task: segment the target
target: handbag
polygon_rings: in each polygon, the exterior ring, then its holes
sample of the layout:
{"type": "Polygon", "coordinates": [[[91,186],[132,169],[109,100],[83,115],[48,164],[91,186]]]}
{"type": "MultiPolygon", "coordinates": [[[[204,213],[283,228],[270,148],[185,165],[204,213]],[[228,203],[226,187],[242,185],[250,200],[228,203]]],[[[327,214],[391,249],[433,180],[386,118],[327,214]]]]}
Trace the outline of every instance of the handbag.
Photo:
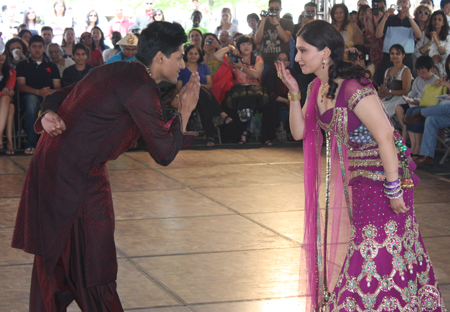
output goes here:
{"type": "Polygon", "coordinates": [[[226,93],[225,104],[230,108],[235,110],[239,110],[247,108],[253,109],[257,109],[268,103],[269,97],[266,89],[260,85],[256,84],[245,83],[235,85],[226,93]]]}
{"type": "Polygon", "coordinates": [[[419,106],[426,107],[433,106],[439,103],[440,100],[436,97],[438,96],[447,93],[447,87],[441,86],[437,86],[433,84],[427,84],[425,87],[423,95],[420,102],[419,106]]]}

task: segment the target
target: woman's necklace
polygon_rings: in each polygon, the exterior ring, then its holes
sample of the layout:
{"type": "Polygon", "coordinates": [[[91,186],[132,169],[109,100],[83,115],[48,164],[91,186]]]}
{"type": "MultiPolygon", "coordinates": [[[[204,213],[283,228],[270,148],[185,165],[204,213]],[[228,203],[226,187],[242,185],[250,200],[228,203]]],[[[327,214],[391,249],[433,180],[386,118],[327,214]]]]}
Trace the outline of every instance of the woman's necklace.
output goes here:
{"type": "Polygon", "coordinates": [[[325,85],[324,83],[321,93],[321,103],[323,103],[323,101],[325,94],[325,90],[329,85],[327,82],[325,85]]]}

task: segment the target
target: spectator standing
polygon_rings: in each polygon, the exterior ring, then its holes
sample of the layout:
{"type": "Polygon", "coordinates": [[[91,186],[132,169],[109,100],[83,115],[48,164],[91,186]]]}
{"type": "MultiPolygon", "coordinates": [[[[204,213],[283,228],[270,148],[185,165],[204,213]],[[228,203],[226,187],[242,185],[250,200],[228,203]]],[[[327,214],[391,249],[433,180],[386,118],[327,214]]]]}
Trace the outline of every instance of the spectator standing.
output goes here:
{"type": "Polygon", "coordinates": [[[37,20],[35,10],[30,7],[29,7],[24,11],[23,16],[23,22],[27,27],[27,29],[31,31],[32,35],[37,35],[40,33],[42,26],[41,24],[37,22],[37,20]]]}
{"type": "Polygon", "coordinates": [[[441,10],[445,13],[446,16],[449,23],[450,25],[450,0],[441,0],[440,5],[441,10]]]}
{"type": "Polygon", "coordinates": [[[362,5],[369,5],[368,1],[366,0],[358,0],[357,5],[358,11],[362,5]]]}
{"type": "Polygon", "coordinates": [[[163,10],[160,8],[156,8],[154,11],[153,20],[156,21],[165,21],[163,10]]]}
{"type": "Polygon", "coordinates": [[[53,29],[49,26],[43,26],[41,30],[41,36],[43,37],[44,41],[44,48],[47,49],[47,46],[52,42],[53,36],[53,29]]]}
{"type": "Polygon", "coordinates": [[[25,154],[29,155],[33,154],[38,140],[38,135],[34,130],[34,124],[38,116],[39,109],[44,97],[61,88],[60,76],[58,68],[54,63],[46,61],[43,57],[44,51],[44,41],[42,37],[35,35],[30,38],[30,47],[31,55],[27,60],[20,62],[17,66],[17,84],[20,92],[25,94],[22,98],[22,104],[25,109],[25,115],[28,141],[25,146],[25,154]]]}
{"type": "MultiPolygon", "coordinates": [[[[252,30],[252,32],[248,35],[251,35],[255,40],[256,42],[256,33],[260,19],[258,15],[254,13],[252,13],[247,16],[247,21],[248,25],[252,30]]],[[[257,54],[259,54],[260,49],[261,45],[259,42],[257,45],[256,43],[256,47],[254,52],[257,54]]]]}
{"type": "Polygon", "coordinates": [[[52,62],[57,65],[61,77],[66,68],[76,63],[71,59],[73,58],[63,58],[62,55],[62,48],[56,43],[52,43],[50,44],[49,44],[46,51],[48,53],[46,54],[50,56],[51,63],[52,62]]]}
{"type": "Polygon", "coordinates": [[[105,63],[106,63],[109,58],[115,55],[121,51],[120,46],[117,44],[122,38],[121,34],[118,32],[113,32],[111,35],[111,42],[113,46],[113,48],[104,50],[102,54],[103,54],[103,59],[105,63]]]}
{"type": "Polygon", "coordinates": [[[104,34],[100,27],[96,26],[94,26],[91,31],[90,34],[91,32],[93,42],[93,46],[92,48],[98,49],[102,52],[107,49],[110,48],[104,43],[105,39],[104,34]]]}
{"type": "Polygon", "coordinates": [[[63,38],[64,30],[67,28],[72,28],[72,19],[68,16],[66,16],[66,6],[64,0],[56,0],[53,5],[53,15],[49,17],[50,25],[52,28],[53,35],[52,42],[61,43],[63,38]]]}
{"type": "Polygon", "coordinates": [[[89,57],[90,49],[85,45],[80,43],[73,46],[74,65],[68,67],[64,70],[61,81],[62,87],[68,86],[83,79],[94,67],[94,66],[86,64],[89,57]]]}
{"type": "MultiPolygon", "coordinates": [[[[154,0],[143,0],[142,4],[143,8],[141,12],[141,13],[136,16],[134,24],[136,25],[142,30],[147,27],[149,23],[153,22],[154,18],[154,12],[153,10],[154,0]]],[[[117,32],[117,29],[113,29],[116,30],[117,32]]],[[[127,34],[125,33],[126,34],[121,34],[123,35],[127,34]]]]}
{"type": "Polygon", "coordinates": [[[217,35],[223,31],[223,30],[227,30],[231,37],[233,37],[235,33],[239,32],[238,31],[238,27],[237,25],[232,23],[232,14],[230,9],[228,8],[223,8],[221,12],[221,22],[219,26],[216,29],[214,33],[217,35]]]}
{"type": "Polygon", "coordinates": [[[0,126],[0,149],[4,149],[3,142],[3,134],[6,127],[6,135],[7,139],[6,154],[10,155],[14,154],[14,148],[12,136],[14,124],[14,114],[15,108],[13,103],[12,105],[12,98],[14,95],[14,89],[16,82],[16,71],[10,67],[7,58],[7,51],[6,48],[0,56],[0,126]]]}
{"type": "Polygon", "coordinates": [[[412,55],[414,54],[415,38],[420,39],[422,35],[422,33],[419,27],[419,21],[414,19],[410,14],[410,9],[411,5],[409,0],[398,0],[397,3],[401,8],[395,16],[393,8],[389,8],[384,15],[379,24],[376,31],[376,37],[381,39],[384,35],[383,56],[381,66],[381,71],[384,72],[390,65],[390,58],[389,51],[393,44],[398,44],[403,46],[406,54],[404,60],[405,65],[413,72],[413,60],[412,55]]]}
{"type": "Polygon", "coordinates": [[[94,10],[92,10],[88,12],[86,19],[86,24],[85,31],[90,32],[94,28],[92,27],[98,26],[99,22],[99,20],[98,13],[94,10]]]}
{"type": "Polygon", "coordinates": [[[19,38],[28,44],[30,39],[32,35],[31,31],[30,31],[26,29],[25,30],[21,30],[18,35],[18,39],[19,38]]]}
{"type": "Polygon", "coordinates": [[[64,28],[63,38],[61,46],[63,49],[63,55],[61,55],[65,58],[72,58],[72,50],[75,43],[75,33],[73,28],[66,28],[65,30],[64,28]]]}
{"type": "Polygon", "coordinates": [[[202,42],[201,47],[204,53],[204,57],[203,64],[207,65],[212,77],[213,77],[220,67],[222,63],[218,60],[216,58],[214,54],[217,51],[222,48],[216,35],[211,33],[206,33],[203,38],[202,42]]]}
{"type": "Polygon", "coordinates": [[[384,36],[380,38],[376,38],[376,30],[379,24],[385,13],[386,5],[385,0],[379,0],[378,3],[378,15],[373,15],[372,9],[367,9],[367,17],[364,22],[365,23],[366,35],[367,40],[371,43],[370,54],[370,58],[373,63],[375,67],[375,73],[373,76],[373,80],[377,85],[381,85],[383,82],[383,77],[384,73],[381,72],[381,63],[383,54],[383,50],[384,36]]]}
{"type": "Polygon", "coordinates": [[[277,53],[282,51],[289,51],[289,44],[294,28],[293,21],[280,18],[280,13],[282,9],[281,4],[281,0],[269,0],[269,5],[268,12],[277,14],[274,16],[267,16],[269,17],[262,16],[256,34],[256,38],[255,42],[261,44],[260,54],[264,61],[264,66],[263,75],[268,69],[273,68],[277,53]]]}
{"type": "Polygon", "coordinates": [[[432,10],[433,12],[434,10],[434,1],[432,0],[423,0],[419,3],[422,5],[423,4],[429,6],[432,10]]]}
{"type": "Polygon", "coordinates": [[[113,31],[117,31],[121,33],[123,37],[124,36],[128,33],[129,26],[132,24],[128,18],[124,14],[124,10],[122,6],[116,8],[116,15],[109,23],[109,27],[108,36],[110,36],[113,31]]]}
{"type": "Polygon", "coordinates": [[[192,29],[196,29],[200,31],[203,35],[204,34],[208,33],[208,30],[200,26],[201,20],[202,22],[202,17],[203,17],[201,12],[197,10],[198,11],[194,11],[191,15],[191,18],[193,25],[192,27],[187,30],[186,29],[186,34],[189,34],[192,29]]]}
{"type": "Polygon", "coordinates": [[[431,8],[429,6],[421,4],[422,5],[417,6],[414,11],[414,16],[419,22],[419,27],[423,34],[424,31],[425,32],[428,25],[430,21],[430,19],[432,12],[431,8]]]}
{"type": "Polygon", "coordinates": [[[188,34],[189,43],[195,45],[200,48],[201,48],[202,37],[202,33],[200,30],[196,29],[191,29],[189,33],[188,34]]]}
{"type": "Polygon", "coordinates": [[[450,52],[450,45],[449,24],[443,11],[437,10],[431,16],[431,21],[427,28],[425,33],[417,43],[415,49],[416,58],[422,55],[427,55],[433,58],[436,70],[434,73],[441,78],[446,78],[445,62],[450,52]]]}
{"type": "Polygon", "coordinates": [[[90,51],[90,53],[87,53],[90,58],[88,59],[86,63],[95,67],[99,66],[104,64],[102,52],[98,49],[94,45],[91,33],[87,32],[85,32],[81,35],[80,40],[80,42],[86,46],[90,51]]]}
{"type": "Polygon", "coordinates": [[[5,52],[6,50],[8,64],[12,69],[16,70],[16,67],[19,62],[26,60],[26,56],[28,53],[28,45],[24,43],[24,41],[18,38],[13,38],[8,41],[5,46],[5,52]]]}
{"type": "Polygon", "coordinates": [[[121,52],[113,56],[108,59],[107,64],[118,61],[131,61],[135,60],[135,55],[137,50],[138,38],[132,34],[128,34],[120,40],[117,44],[121,47],[121,52]]]}
{"type": "Polygon", "coordinates": [[[351,48],[355,45],[359,45],[364,44],[364,40],[361,31],[357,26],[356,23],[349,23],[349,14],[348,9],[346,5],[342,3],[339,4],[336,4],[332,7],[330,15],[332,20],[332,24],[335,28],[343,37],[347,48],[351,48]]]}

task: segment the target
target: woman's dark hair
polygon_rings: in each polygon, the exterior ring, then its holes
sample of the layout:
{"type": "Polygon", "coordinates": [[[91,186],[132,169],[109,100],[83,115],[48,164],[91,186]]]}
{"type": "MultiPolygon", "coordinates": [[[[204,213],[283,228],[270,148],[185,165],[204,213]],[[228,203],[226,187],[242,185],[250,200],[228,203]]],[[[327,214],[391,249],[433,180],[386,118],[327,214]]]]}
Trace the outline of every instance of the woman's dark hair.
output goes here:
{"type": "MultiPolygon", "coordinates": [[[[105,39],[104,34],[100,27],[96,26],[94,26],[91,30],[91,35],[94,29],[96,29],[100,31],[101,35],[100,41],[99,43],[100,49],[102,52],[108,48],[104,42],[105,39]]],[[[92,50],[94,50],[96,49],[95,44],[95,42],[93,38],[92,39],[92,50]]]]}
{"type": "Polygon", "coordinates": [[[428,39],[432,39],[431,38],[430,32],[434,31],[432,23],[433,18],[436,16],[441,15],[443,20],[443,25],[438,35],[440,40],[446,40],[447,36],[449,33],[449,26],[447,18],[444,12],[440,10],[438,10],[433,13],[432,14],[429,21],[430,21],[427,28],[426,35],[428,39]]]}
{"type": "Polygon", "coordinates": [[[251,13],[247,15],[247,23],[249,19],[255,19],[258,23],[260,19],[259,16],[255,13],[251,13]]]}
{"type": "MultiPolygon", "coordinates": [[[[218,35],[216,35],[212,33],[207,33],[205,34],[204,34],[202,39],[201,46],[201,47],[204,52],[204,46],[206,43],[206,37],[208,36],[212,36],[219,42],[220,42],[217,36],[218,35]]],[[[215,50],[217,51],[218,49],[216,48],[215,50]]]]}
{"type": "MultiPolygon", "coordinates": [[[[256,47],[256,45],[253,36],[249,35],[243,35],[238,39],[236,43],[236,47],[241,54],[242,54],[241,50],[240,49],[240,45],[244,43],[250,42],[252,45],[252,51],[254,51],[256,47]]],[[[252,54],[251,52],[250,65],[254,65],[256,61],[256,57],[253,52],[252,54]]]]}
{"type": "Polygon", "coordinates": [[[153,18],[154,20],[154,15],[158,12],[160,12],[162,16],[162,21],[165,21],[164,14],[161,8],[157,8],[153,10],[153,18]]]}
{"type": "MultiPolygon", "coordinates": [[[[67,43],[66,42],[64,38],[65,35],[68,30],[72,30],[74,33],[75,35],[74,29],[70,27],[69,28],[65,28],[63,33],[63,37],[61,47],[65,47],[67,43]]],[[[74,43],[76,40],[74,37],[75,40],[74,43]]]]}
{"type": "Polygon", "coordinates": [[[88,57],[89,59],[90,53],[90,49],[88,47],[81,43],[78,43],[74,45],[72,49],[72,55],[75,55],[76,50],[82,49],[83,50],[87,53],[86,54],[88,57]]]}
{"type": "Polygon", "coordinates": [[[183,59],[186,64],[188,61],[187,56],[190,50],[195,49],[193,48],[197,49],[197,50],[199,54],[199,58],[197,61],[198,64],[202,63],[204,59],[203,54],[204,54],[203,52],[198,46],[194,45],[190,44],[192,45],[186,45],[184,48],[184,54],[183,59]]]}
{"type": "Polygon", "coordinates": [[[5,83],[9,83],[8,82],[10,75],[10,63],[8,59],[8,55],[7,51],[10,51],[5,49],[4,53],[6,54],[6,59],[2,67],[1,74],[3,75],[3,79],[2,79],[5,83]]]}
{"type": "Polygon", "coordinates": [[[357,25],[359,29],[363,29],[360,27],[364,26],[361,24],[360,18],[361,14],[366,12],[370,7],[369,5],[361,5],[357,13],[357,25]]]}
{"type": "Polygon", "coordinates": [[[347,79],[356,79],[362,85],[367,85],[367,83],[361,81],[361,79],[366,77],[370,72],[363,68],[344,61],[345,44],[342,35],[328,22],[321,20],[316,20],[308,23],[300,30],[297,36],[302,37],[304,41],[313,46],[319,51],[323,51],[327,46],[331,52],[330,57],[333,63],[329,68],[328,76],[329,74],[329,89],[326,96],[330,99],[334,99],[336,90],[338,86],[334,80],[338,78],[347,79]]]}
{"type": "MultiPolygon", "coordinates": [[[[32,12],[35,13],[35,10],[30,7],[28,7],[23,13],[23,24],[26,24],[28,28],[29,24],[28,19],[28,14],[32,12]]],[[[35,24],[37,24],[36,13],[35,16],[33,20],[35,24]]]]}
{"type": "Polygon", "coordinates": [[[86,22],[86,27],[89,27],[90,25],[89,17],[92,12],[94,12],[96,15],[97,19],[95,23],[95,25],[96,27],[99,23],[98,13],[94,10],[92,10],[87,13],[86,22]]]}
{"type": "Polygon", "coordinates": [[[447,77],[446,77],[448,82],[449,81],[450,81],[450,55],[449,55],[446,60],[445,65],[445,69],[447,77]]]}
{"type": "Polygon", "coordinates": [[[281,51],[277,53],[275,59],[276,60],[278,59],[281,54],[285,54],[287,56],[287,60],[290,61],[290,56],[289,52],[285,51],[281,51]]]}
{"type": "Polygon", "coordinates": [[[346,28],[349,23],[349,13],[348,9],[346,5],[342,3],[338,3],[333,6],[330,13],[332,21],[332,25],[336,23],[335,17],[335,13],[338,8],[341,8],[344,12],[344,18],[343,22],[339,31],[341,32],[346,29],[346,28]]]}
{"type": "Polygon", "coordinates": [[[203,35],[201,31],[197,29],[191,29],[188,34],[188,38],[190,42],[190,34],[194,31],[198,32],[199,33],[201,38],[201,43],[203,40],[203,35]]]}
{"type": "Polygon", "coordinates": [[[179,47],[187,41],[187,36],[181,24],[162,21],[154,21],[145,28],[141,32],[137,48],[136,59],[147,66],[151,65],[154,57],[160,50],[169,59],[174,52],[178,51],[179,47]]]}
{"type": "Polygon", "coordinates": [[[28,30],[28,29],[24,29],[22,30],[18,33],[18,37],[21,38],[22,38],[23,35],[28,32],[28,34],[29,32],[31,37],[32,35],[31,31],[28,30]]]}
{"type": "Polygon", "coordinates": [[[26,55],[28,54],[28,47],[26,43],[22,40],[18,38],[13,38],[6,42],[5,48],[7,59],[7,60],[11,61],[14,59],[12,53],[11,55],[10,48],[11,44],[15,43],[19,43],[21,45],[23,54],[26,55]]]}

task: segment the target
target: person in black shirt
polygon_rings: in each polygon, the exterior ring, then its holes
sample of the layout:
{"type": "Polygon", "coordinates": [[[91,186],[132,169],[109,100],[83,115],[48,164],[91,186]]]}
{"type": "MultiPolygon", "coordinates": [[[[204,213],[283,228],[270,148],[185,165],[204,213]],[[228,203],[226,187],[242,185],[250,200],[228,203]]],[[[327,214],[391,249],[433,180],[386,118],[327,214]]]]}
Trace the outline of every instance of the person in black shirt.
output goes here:
{"type": "Polygon", "coordinates": [[[75,64],[69,67],[64,70],[61,82],[63,88],[71,84],[79,81],[83,79],[94,67],[94,66],[86,64],[86,62],[89,56],[89,49],[83,44],[79,43],[79,44],[74,45],[72,53],[74,58],[75,64]]]}
{"type": "Polygon", "coordinates": [[[17,65],[17,84],[20,92],[24,93],[21,102],[25,110],[25,115],[28,141],[25,146],[25,154],[33,155],[38,139],[38,135],[34,130],[34,124],[38,116],[39,108],[45,96],[53,93],[61,88],[60,75],[58,67],[53,63],[48,61],[43,57],[44,53],[44,41],[42,37],[38,35],[34,35],[30,39],[29,43],[31,56],[17,65]]]}

